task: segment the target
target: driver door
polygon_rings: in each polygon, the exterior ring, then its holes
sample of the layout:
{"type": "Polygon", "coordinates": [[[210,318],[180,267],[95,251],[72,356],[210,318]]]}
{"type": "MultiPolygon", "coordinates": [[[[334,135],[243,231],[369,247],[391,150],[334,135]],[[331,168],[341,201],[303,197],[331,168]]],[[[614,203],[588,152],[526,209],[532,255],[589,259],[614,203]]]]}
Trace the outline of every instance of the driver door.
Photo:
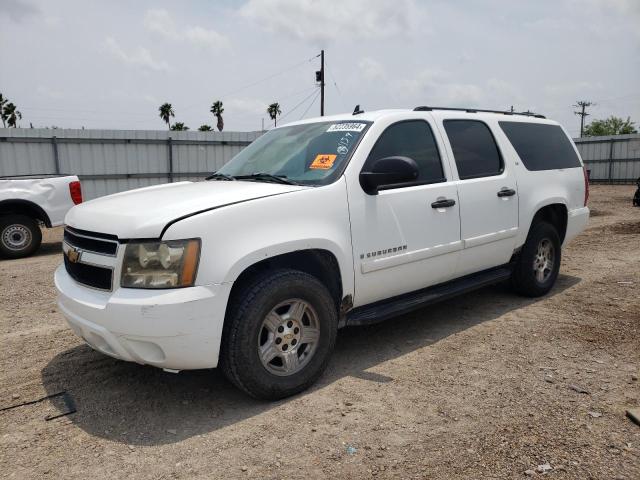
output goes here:
{"type": "Polygon", "coordinates": [[[451,181],[451,172],[440,153],[445,151],[434,135],[435,129],[429,120],[421,118],[401,121],[389,125],[381,134],[371,150],[363,167],[364,172],[377,159],[392,156],[405,156],[413,159],[418,165],[419,175],[416,181],[405,184],[398,184],[381,189],[377,195],[367,195],[359,185],[349,189],[349,198],[355,277],[355,291],[354,306],[363,305],[419,289],[449,280],[453,277],[462,245],[460,234],[459,200],[456,184],[451,181]]]}

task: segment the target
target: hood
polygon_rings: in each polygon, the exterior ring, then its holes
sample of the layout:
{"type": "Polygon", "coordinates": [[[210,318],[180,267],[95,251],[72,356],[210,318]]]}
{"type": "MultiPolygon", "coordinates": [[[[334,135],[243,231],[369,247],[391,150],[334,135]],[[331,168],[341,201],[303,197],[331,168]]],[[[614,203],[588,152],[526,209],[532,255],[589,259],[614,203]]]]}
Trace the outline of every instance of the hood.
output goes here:
{"type": "Polygon", "coordinates": [[[301,190],[309,187],[261,182],[241,181],[203,181],[201,182],[181,182],[148,187],[120,193],[103,197],[83,203],[72,208],[65,217],[65,224],[71,227],[87,231],[115,235],[120,239],[141,238],[159,238],[165,226],[176,219],[196,213],[250,200],[301,190]]]}

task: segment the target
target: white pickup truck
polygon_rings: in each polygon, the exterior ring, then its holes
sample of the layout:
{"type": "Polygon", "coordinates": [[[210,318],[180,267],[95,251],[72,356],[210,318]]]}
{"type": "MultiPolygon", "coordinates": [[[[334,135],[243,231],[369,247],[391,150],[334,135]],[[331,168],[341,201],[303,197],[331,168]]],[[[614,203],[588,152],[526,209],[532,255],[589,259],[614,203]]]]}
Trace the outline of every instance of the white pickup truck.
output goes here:
{"type": "Polygon", "coordinates": [[[420,107],[413,110],[390,110],[317,118],[281,126],[264,134],[206,181],[154,186],[101,198],[73,208],[66,216],[63,263],[55,273],[60,308],[74,332],[94,348],[110,356],[175,371],[220,366],[233,383],[256,398],[276,399],[304,390],[318,378],[327,365],[340,327],[373,323],[482,286],[509,280],[516,291],[528,296],[542,296],[553,287],[560,267],[561,247],[584,229],[589,217],[587,180],[579,153],[561,126],[539,115],[420,107]]]}
{"type": "Polygon", "coordinates": [[[81,184],[77,176],[45,175],[43,176],[30,176],[0,177],[0,257],[11,258],[22,258],[32,254],[40,247],[42,236],[40,225],[51,228],[62,225],[66,214],[71,207],[82,202],[81,184]]]}

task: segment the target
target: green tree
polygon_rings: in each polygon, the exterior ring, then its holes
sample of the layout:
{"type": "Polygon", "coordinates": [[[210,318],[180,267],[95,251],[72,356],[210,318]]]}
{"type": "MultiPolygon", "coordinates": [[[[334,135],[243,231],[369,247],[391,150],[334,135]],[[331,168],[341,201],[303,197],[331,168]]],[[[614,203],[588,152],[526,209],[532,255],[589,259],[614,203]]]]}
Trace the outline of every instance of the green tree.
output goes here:
{"type": "Polygon", "coordinates": [[[7,126],[15,128],[17,127],[17,120],[22,119],[22,115],[20,111],[18,111],[16,106],[12,102],[8,102],[3,108],[2,112],[3,124],[6,119],[7,126]]]}
{"type": "Polygon", "coordinates": [[[222,101],[218,100],[212,104],[210,111],[217,119],[217,130],[222,131],[224,127],[224,122],[222,116],[224,110],[222,101]]]}
{"type": "Polygon", "coordinates": [[[625,121],[621,118],[612,116],[603,120],[595,120],[589,124],[584,129],[584,136],[606,136],[628,134],[638,133],[633,121],[631,121],[629,116],[625,121]]]}
{"type": "Polygon", "coordinates": [[[274,122],[274,127],[277,126],[277,116],[282,114],[279,104],[280,103],[274,102],[268,106],[267,111],[270,117],[274,122]]]}
{"type": "Polygon", "coordinates": [[[169,126],[171,117],[175,117],[175,114],[171,104],[169,103],[163,103],[159,108],[159,115],[162,120],[169,126]]]}
{"type": "Polygon", "coordinates": [[[189,130],[189,127],[187,126],[182,122],[175,122],[174,124],[170,126],[170,130],[173,131],[185,131],[189,130]]]}
{"type": "Polygon", "coordinates": [[[213,131],[212,127],[208,125],[204,124],[198,128],[198,131],[213,131]]]}
{"type": "Polygon", "coordinates": [[[6,127],[6,120],[4,112],[4,108],[7,102],[7,100],[0,92],[0,116],[2,120],[3,126],[4,127],[6,127]]]}

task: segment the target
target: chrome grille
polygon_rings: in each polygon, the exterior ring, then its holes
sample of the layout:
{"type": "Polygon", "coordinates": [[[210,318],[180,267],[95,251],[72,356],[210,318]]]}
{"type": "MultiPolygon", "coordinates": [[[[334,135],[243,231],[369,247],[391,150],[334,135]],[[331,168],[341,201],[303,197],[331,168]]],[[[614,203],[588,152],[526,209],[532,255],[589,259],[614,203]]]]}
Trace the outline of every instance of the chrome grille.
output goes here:
{"type": "Polygon", "coordinates": [[[109,235],[99,234],[77,230],[66,226],[64,233],[64,239],[67,244],[84,250],[107,255],[115,256],[118,245],[117,237],[109,235]]]}
{"type": "Polygon", "coordinates": [[[92,288],[109,291],[113,290],[113,280],[118,244],[117,237],[110,235],[90,232],[66,227],[64,233],[63,249],[65,269],[69,275],[77,282],[92,288]]]}

